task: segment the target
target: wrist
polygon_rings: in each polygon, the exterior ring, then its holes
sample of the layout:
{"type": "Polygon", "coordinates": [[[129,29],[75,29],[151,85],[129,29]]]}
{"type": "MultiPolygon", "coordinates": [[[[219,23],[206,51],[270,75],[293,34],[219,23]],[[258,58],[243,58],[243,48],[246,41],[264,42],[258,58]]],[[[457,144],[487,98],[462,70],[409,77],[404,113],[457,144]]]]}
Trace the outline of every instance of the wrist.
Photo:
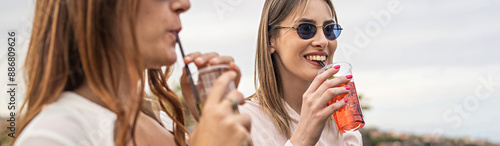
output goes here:
{"type": "Polygon", "coordinates": [[[319,136],[317,137],[316,133],[312,131],[310,131],[311,129],[311,127],[317,127],[312,123],[308,125],[310,126],[304,126],[299,122],[297,128],[292,135],[289,140],[293,146],[312,146],[316,144],[319,139],[319,136]],[[315,138],[316,137],[318,138],[315,138]]]}
{"type": "Polygon", "coordinates": [[[301,140],[300,136],[296,136],[292,135],[292,136],[289,140],[290,143],[294,146],[307,146],[306,141],[306,139],[302,138],[301,140]]]}

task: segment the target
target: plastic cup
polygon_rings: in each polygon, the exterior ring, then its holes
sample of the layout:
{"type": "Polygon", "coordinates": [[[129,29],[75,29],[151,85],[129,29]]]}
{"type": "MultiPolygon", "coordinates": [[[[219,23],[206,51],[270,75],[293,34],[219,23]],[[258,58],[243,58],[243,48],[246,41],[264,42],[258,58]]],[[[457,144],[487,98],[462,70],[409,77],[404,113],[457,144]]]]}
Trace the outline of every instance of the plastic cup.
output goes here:
{"type": "MultiPolygon", "coordinates": [[[[361,128],[365,125],[361,108],[355,86],[353,77],[348,84],[342,84],[337,87],[350,86],[350,90],[346,94],[342,94],[332,98],[327,104],[330,105],[344,98],[344,97],[348,99],[346,105],[341,108],[334,113],[333,114],[338,130],[343,133],[350,132],[357,130],[361,128]]],[[[339,71],[328,79],[331,79],[348,75],[352,75],[352,67],[349,63],[343,62],[338,62],[331,64],[327,65],[318,71],[318,75],[327,70],[334,67],[336,65],[340,65],[339,71]]]]}
{"type": "MultiPolygon", "coordinates": [[[[220,75],[227,71],[229,71],[229,66],[227,65],[213,65],[215,66],[210,66],[202,68],[197,72],[190,74],[193,78],[193,82],[195,85],[199,94],[200,99],[200,103],[197,104],[200,108],[200,111],[201,110],[205,101],[206,101],[207,97],[211,90],[213,84],[220,75]]],[[[236,88],[235,85],[234,81],[231,81],[226,90],[226,94],[230,92],[232,90],[236,88]]]]}

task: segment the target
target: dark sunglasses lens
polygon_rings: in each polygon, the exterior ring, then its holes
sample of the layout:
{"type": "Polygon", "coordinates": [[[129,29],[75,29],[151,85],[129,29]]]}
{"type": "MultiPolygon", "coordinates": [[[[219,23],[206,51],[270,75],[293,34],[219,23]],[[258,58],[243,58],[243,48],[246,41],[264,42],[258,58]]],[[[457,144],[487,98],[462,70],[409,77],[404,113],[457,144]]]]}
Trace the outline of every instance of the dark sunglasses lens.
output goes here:
{"type": "Polygon", "coordinates": [[[334,40],[339,37],[340,33],[341,33],[341,29],[340,25],[336,24],[332,24],[325,26],[324,31],[325,36],[330,40],[334,40]]]}
{"type": "Polygon", "coordinates": [[[304,24],[299,24],[297,28],[297,32],[299,36],[303,39],[309,39],[313,37],[314,37],[314,36],[316,32],[316,26],[312,24],[306,23],[302,23],[304,24]]]}

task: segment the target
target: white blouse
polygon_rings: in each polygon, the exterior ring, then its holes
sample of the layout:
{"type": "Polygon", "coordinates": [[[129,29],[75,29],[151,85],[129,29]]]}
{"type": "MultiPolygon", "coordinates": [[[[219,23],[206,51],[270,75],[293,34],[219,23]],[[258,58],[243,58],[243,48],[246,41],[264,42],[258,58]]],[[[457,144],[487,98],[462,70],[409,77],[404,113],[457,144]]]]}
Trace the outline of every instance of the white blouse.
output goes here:
{"type": "MultiPolygon", "coordinates": [[[[251,135],[254,145],[259,146],[292,146],[291,142],[287,139],[285,135],[275,126],[270,116],[265,113],[258,103],[258,102],[255,98],[250,101],[246,101],[244,105],[238,107],[241,114],[247,114],[251,117],[252,121],[251,130],[251,135]]],[[[343,146],[352,145],[356,146],[363,145],[362,141],[362,137],[359,131],[352,132],[348,133],[339,134],[334,120],[331,120],[332,122],[326,125],[316,146],[343,146]]],[[[292,119],[291,125],[290,126],[292,134],[297,126],[300,119],[300,115],[295,112],[286,102],[284,102],[286,110],[292,119]]]]}
{"type": "Polygon", "coordinates": [[[37,115],[31,121],[17,138],[14,146],[38,145],[57,146],[110,146],[114,145],[114,123],[116,119],[116,115],[109,110],[97,104],[92,102],[73,92],[63,92],[60,96],[57,101],[48,105],[37,115]]]}
{"type": "MultiPolygon", "coordinates": [[[[109,110],[73,92],[67,91],[61,94],[57,101],[47,106],[36,116],[32,120],[25,128],[19,136],[13,146],[29,146],[33,145],[54,146],[114,146],[114,123],[116,119],[116,114],[109,110]]],[[[159,112],[161,121],[166,129],[170,131],[173,131],[174,122],[165,112],[161,111],[159,112]]],[[[187,135],[185,139],[189,139],[187,135]]]]}

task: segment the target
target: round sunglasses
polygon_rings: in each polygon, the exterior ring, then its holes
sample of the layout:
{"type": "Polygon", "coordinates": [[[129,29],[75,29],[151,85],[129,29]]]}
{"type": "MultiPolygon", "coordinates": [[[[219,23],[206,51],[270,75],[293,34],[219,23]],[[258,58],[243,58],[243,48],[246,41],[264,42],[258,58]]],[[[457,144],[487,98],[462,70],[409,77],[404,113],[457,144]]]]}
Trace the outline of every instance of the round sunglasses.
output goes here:
{"type": "Polygon", "coordinates": [[[277,29],[284,28],[292,28],[297,30],[297,34],[303,39],[309,39],[315,36],[318,27],[322,27],[325,37],[330,40],[334,40],[339,37],[340,34],[343,29],[340,25],[336,24],[330,24],[323,26],[317,26],[311,23],[302,23],[295,27],[287,27],[277,26],[274,28],[279,28],[277,29]]]}

